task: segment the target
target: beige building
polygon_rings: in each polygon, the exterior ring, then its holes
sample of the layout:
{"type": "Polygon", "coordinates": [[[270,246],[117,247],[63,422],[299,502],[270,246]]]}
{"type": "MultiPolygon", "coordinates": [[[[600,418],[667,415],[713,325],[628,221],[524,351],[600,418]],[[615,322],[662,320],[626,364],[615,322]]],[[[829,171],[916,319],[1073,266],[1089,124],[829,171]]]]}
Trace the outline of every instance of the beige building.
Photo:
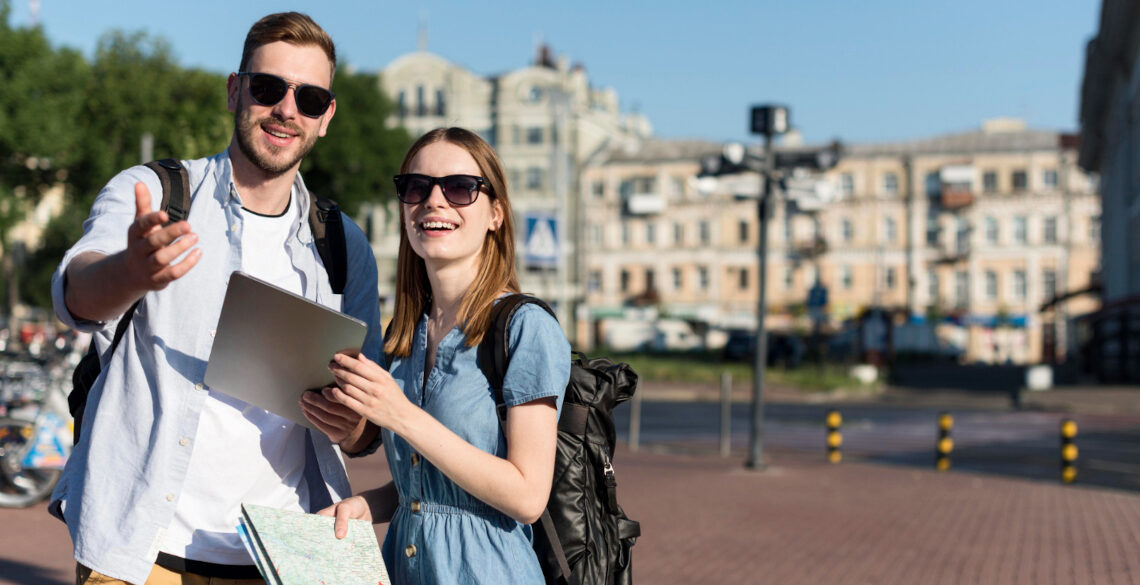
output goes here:
{"type": "MultiPolygon", "coordinates": [[[[421,50],[397,58],[381,72],[381,87],[398,106],[389,124],[405,126],[414,137],[440,126],[462,126],[477,132],[495,147],[505,167],[515,215],[523,290],[547,298],[570,330],[582,292],[582,279],[575,234],[581,230],[575,202],[581,167],[604,148],[648,136],[652,132],[644,116],[621,112],[615,90],[591,86],[585,69],[579,65],[570,66],[564,58],[554,58],[547,47],[540,47],[531,65],[494,76],[480,76],[437,55],[421,50]]],[[[375,244],[382,274],[394,274],[394,240],[375,244]]],[[[393,208],[371,210],[369,221],[391,226],[393,208]]],[[[390,294],[394,280],[381,283],[382,295],[390,294]]]]}
{"type": "MultiPolygon", "coordinates": [[[[1076,151],[1055,132],[1027,130],[1018,120],[993,120],[977,131],[895,144],[848,145],[838,165],[826,172],[786,177],[785,192],[779,192],[769,225],[767,285],[769,329],[809,328],[808,291],[817,281],[827,289],[826,326],[835,329],[873,307],[885,307],[901,321],[906,314],[938,323],[939,336],[962,349],[969,360],[1035,362],[1048,353],[1062,356],[1072,334],[1067,318],[1096,309],[1095,301],[1077,297],[1042,311],[1043,305],[1067,292],[1086,289],[1099,265],[1099,203],[1088,177],[1075,166],[1076,151]],[[816,204],[801,195],[811,192],[816,204]]],[[[624,314],[627,306],[652,305],[660,312],[724,328],[754,327],[759,283],[757,268],[759,174],[723,175],[712,181],[697,178],[702,158],[720,153],[718,144],[646,140],[635,148],[613,149],[583,171],[581,196],[586,220],[583,243],[588,305],[595,322],[624,314]]],[[[602,335],[602,327],[583,324],[579,335],[602,335]]]]}

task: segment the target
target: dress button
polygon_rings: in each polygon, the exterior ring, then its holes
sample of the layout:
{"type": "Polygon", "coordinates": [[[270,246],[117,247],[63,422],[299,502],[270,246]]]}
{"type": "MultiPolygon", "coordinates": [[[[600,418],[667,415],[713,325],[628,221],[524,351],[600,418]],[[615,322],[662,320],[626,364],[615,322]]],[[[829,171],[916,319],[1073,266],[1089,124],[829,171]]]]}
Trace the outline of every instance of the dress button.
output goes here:
{"type": "Polygon", "coordinates": [[[166,495],[166,500],[169,502],[173,502],[176,496],[172,493],[170,493],[166,495]]]}
{"type": "Polygon", "coordinates": [[[201,383],[197,383],[194,387],[196,390],[201,391],[204,389],[204,385],[201,383]]]}
{"type": "Polygon", "coordinates": [[[189,439],[184,437],[179,440],[179,445],[182,446],[187,446],[189,443],[189,439]]]}
{"type": "Polygon", "coordinates": [[[416,546],[414,544],[408,545],[405,549],[405,554],[409,559],[415,556],[417,552],[416,546]]]}
{"type": "Polygon", "coordinates": [[[418,465],[420,460],[420,456],[416,453],[412,453],[410,458],[412,466],[416,466],[418,465]]]}
{"type": "Polygon", "coordinates": [[[421,509],[421,505],[419,501],[418,500],[412,502],[410,507],[412,512],[415,513],[419,513],[421,509]]]}

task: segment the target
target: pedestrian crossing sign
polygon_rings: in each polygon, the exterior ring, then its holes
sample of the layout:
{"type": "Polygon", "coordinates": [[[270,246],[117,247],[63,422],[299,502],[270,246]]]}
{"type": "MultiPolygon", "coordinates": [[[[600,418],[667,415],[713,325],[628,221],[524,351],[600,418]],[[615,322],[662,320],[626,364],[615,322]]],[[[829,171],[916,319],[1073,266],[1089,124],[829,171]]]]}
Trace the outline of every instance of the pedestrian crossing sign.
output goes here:
{"type": "Polygon", "coordinates": [[[559,249],[559,229],[558,219],[555,214],[547,212],[527,212],[524,217],[525,234],[523,251],[525,267],[529,269],[554,269],[558,267],[559,249]]]}

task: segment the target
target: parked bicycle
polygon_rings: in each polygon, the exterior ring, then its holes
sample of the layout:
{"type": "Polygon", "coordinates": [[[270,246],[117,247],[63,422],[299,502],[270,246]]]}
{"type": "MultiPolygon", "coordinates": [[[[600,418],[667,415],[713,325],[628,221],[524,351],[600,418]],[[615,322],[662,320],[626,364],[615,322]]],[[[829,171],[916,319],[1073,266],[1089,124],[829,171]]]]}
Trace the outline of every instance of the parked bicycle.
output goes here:
{"type": "Polygon", "coordinates": [[[48,496],[56,485],[72,448],[72,422],[67,405],[68,380],[66,373],[69,369],[64,359],[53,363],[17,358],[0,361],[0,507],[22,508],[35,504],[48,496]]]}

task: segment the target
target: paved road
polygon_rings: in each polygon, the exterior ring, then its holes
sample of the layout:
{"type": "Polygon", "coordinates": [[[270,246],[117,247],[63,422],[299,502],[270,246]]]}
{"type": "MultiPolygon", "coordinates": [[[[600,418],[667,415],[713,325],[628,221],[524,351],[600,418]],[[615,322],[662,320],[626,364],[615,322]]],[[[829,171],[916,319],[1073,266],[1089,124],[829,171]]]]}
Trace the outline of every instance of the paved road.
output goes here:
{"type": "MultiPolygon", "coordinates": [[[[1140,413],[1096,414],[1011,410],[1003,404],[998,408],[937,408],[926,406],[863,404],[799,404],[777,403],[765,407],[764,448],[792,450],[822,458],[825,452],[825,412],[834,407],[842,413],[843,455],[849,459],[927,468],[932,467],[938,435],[938,414],[944,410],[954,416],[952,466],[956,469],[1052,481],[1059,477],[1060,447],[1059,427],[1062,419],[1070,418],[1078,424],[1079,480],[1082,484],[1140,491],[1140,413]]],[[[677,401],[644,401],[641,413],[640,445],[666,447],[675,452],[712,453],[719,451],[721,407],[718,403],[677,401]]],[[[747,449],[752,414],[748,404],[735,403],[731,410],[731,440],[734,448],[747,449]]],[[[614,415],[621,440],[629,439],[630,408],[622,405],[614,415]]]]}

